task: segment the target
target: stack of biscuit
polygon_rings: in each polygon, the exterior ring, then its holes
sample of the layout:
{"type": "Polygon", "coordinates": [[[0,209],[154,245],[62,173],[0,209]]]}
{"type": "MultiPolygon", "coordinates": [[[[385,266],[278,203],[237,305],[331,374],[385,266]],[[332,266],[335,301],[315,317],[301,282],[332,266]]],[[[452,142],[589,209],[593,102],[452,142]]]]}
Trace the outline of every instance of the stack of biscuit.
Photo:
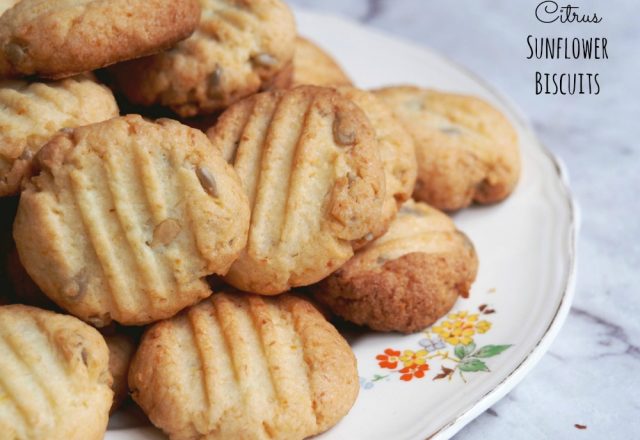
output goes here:
{"type": "Polygon", "coordinates": [[[411,333],[427,327],[449,311],[459,297],[467,297],[479,266],[473,244],[441,210],[456,211],[474,203],[497,203],[512,192],[520,175],[517,137],[508,120],[489,104],[476,98],[403,85],[368,91],[357,89],[336,61],[313,42],[298,36],[291,10],[280,0],[13,0],[0,2],[0,188],[3,282],[0,305],[0,433],[10,439],[103,439],[110,414],[130,395],[152,421],[172,439],[303,439],[328,430],[347,414],[357,398],[359,386],[355,355],[330,320],[334,317],[377,331],[411,333]]]}

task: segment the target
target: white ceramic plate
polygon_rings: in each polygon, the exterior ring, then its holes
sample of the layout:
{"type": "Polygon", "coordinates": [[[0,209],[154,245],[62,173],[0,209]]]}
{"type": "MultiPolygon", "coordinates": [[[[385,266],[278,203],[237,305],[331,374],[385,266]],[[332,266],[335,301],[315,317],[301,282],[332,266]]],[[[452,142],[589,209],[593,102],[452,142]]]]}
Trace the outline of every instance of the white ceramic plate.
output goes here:
{"type": "MultiPolygon", "coordinates": [[[[526,120],[509,102],[476,78],[437,54],[338,18],[298,11],[297,15],[300,32],[316,41],[335,55],[359,86],[365,88],[401,83],[411,83],[480,96],[494,103],[510,117],[519,131],[522,152],[523,174],[517,190],[507,201],[493,207],[475,207],[454,215],[458,226],[468,234],[476,245],[480,261],[479,275],[469,299],[460,299],[451,314],[423,333],[407,336],[371,332],[348,336],[358,359],[361,391],[354,408],[338,426],[321,436],[322,440],[448,438],[511,390],[540,359],[558,332],[569,310],[573,291],[578,212],[569,192],[565,169],[536,139],[526,120]]],[[[163,439],[162,435],[153,428],[140,426],[140,416],[125,412],[113,421],[107,440],[163,439]]]]}

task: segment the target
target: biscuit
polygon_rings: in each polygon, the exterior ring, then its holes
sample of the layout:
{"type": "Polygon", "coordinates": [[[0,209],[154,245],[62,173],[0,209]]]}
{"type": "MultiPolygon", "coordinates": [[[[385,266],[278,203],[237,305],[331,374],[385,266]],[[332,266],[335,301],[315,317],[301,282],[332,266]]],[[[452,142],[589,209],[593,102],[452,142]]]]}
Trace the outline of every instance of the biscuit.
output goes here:
{"type": "Polygon", "coordinates": [[[18,81],[0,81],[0,159],[0,197],[18,193],[22,179],[30,173],[32,158],[47,141],[59,130],[98,122],[118,116],[119,112],[116,102],[110,90],[104,86],[97,84],[90,76],[81,76],[50,83],[18,81]]]}
{"type": "Polygon", "coordinates": [[[169,320],[155,324],[145,334],[131,366],[129,380],[132,396],[153,422],[174,440],[191,439],[302,439],[327,430],[347,414],[356,399],[359,389],[356,360],[349,346],[332,325],[307,301],[291,295],[267,298],[256,295],[221,292],[169,320]]]}
{"type": "Polygon", "coordinates": [[[29,275],[52,300],[71,313],[99,327],[109,324],[112,319],[124,325],[140,325],[171,316],[186,306],[193,304],[211,293],[204,277],[210,274],[224,274],[245,246],[250,215],[248,203],[237,175],[201,132],[170,120],[147,122],[139,116],[132,115],[59,133],[36,156],[34,163],[40,172],[27,182],[21,196],[14,227],[14,235],[20,259],[29,275]]]}
{"type": "Polygon", "coordinates": [[[374,237],[371,232],[378,229],[385,187],[384,172],[374,131],[364,113],[353,103],[331,89],[308,86],[303,86],[286,91],[276,91],[255,95],[231,106],[207,133],[215,146],[221,149],[225,158],[233,165],[239,175],[252,207],[252,215],[247,246],[224,280],[241,290],[263,294],[278,294],[293,287],[315,283],[337,269],[353,255],[353,241],[374,237]]]}
{"type": "Polygon", "coordinates": [[[158,104],[169,107],[182,117],[191,117],[197,114],[210,113],[226,108],[232,103],[269,85],[275,76],[289,65],[293,57],[295,33],[294,17],[288,7],[280,0],[200,0],[202,8],[202,19],[196,33],[170,51],[115,66],[111,69],[115,82],[127,98],[136,104],[149,105],[158,104]]]}
{"type": "Polygon", "coordinates": [[[463,233],[457,230],[452,220],[444,214],[422,203],[408,201],[402,208],[386,234],[358,252],[351,260],[335,273],[312,288],[317,300],[327,305],[336,314],[349,321],[380,331],[414,332],[428,327],[451,309],[459,295],[466,297],[476,276],[478,263],[473,245],[463,233]]]}
{"type": "Polygon", "coordinates": [[[352,82],[336,61],[326,52],[308,39],[298,36],[295,43],[295,52],[293,60],[293,86],[304,85],[331,86],[351,86],[352,82]]]}
{"type": "Polygon", "coordinates": [[[111,387],[114,393],[113,402],[110,412],[112,413],[117,410],[128,396],[128,374],[130,363],[136,348],[134,339],[128,335],[120,333],[104,336],[109,350],[109,371],[113,379],[113,382],[111,387]]]}
{"type": "MultiPolygon", "coordinates": [[[[380,220],[380,227],[372,232],[374,238],[381,236],[387,229],[397,212],[399,206],[410,198],[415,185],[417,172],[417,164],[413,140],[394,116],[372,93],[347,86],[336,88],[342,95],[351,100],[361,108],[370,121],[375,130],[379,145],[380,155],[385,169],[386,197],[382,208],[380,220]]],[[[369,243],[364,240],[361,244],[369,243]]]]}
{"type": "Polygon", "coordinates": [[[418,175],[414,196],[416,200],[423,201],[439,209],[451,211],[466,207],[474,201],[484,204],[497,202],[507,197],[515,188],[520,172],[520,160],[517,133],[505,116],[485,101],[473,97],[405,86],[382,88],[375,92],[395,113],[415,141],[418,164],[418,175]]]}
{"type": "Polygon", "coordinates": [[[0,16],[0,77],[15,77],[35,75],[47,78],[61,78],[97,69],[117,62],[152,54],[169,47],[190,35],[197,26],[200,16],[199,0],[23,0],[0,16]]]}
{"type": "Polygon", "coordinates": [[[108,371],[109,354],[104,338],[94,329],[75,318],[21,305],[0,306],[0,406],[0,432],[3,439],[38,440],[42,439],[99,440],[105,435],[113,393],[110,387],[112,379],[108,371]]]}

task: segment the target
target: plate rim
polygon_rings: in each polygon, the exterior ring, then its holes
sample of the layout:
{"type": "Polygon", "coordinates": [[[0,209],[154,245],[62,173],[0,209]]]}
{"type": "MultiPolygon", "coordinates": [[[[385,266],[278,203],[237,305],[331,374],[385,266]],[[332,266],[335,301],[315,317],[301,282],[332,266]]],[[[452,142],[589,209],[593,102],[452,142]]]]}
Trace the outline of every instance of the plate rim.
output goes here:
{"type": "MultiPolygon", "coordinates": [[[[535,367],[549,350],[551,345],[558,336],[569,315],[575,295],[578,262],[577,247],[581,221],[581,211],[579,203],[573,194],[569,185],[569,176],[564,162],[539,140],[527,119],[520,119],[526,131],[553,165],[560,182],[564,200],[569,210],[569,235],[568,245],[569,269],[562,283],[562,295],[551,320],[541,337],[519,364],[492,389],[486,393],[475,403],[462,410],[454,419],[443,425],[437,431],[430,433],[424,433],[426,439],[433,439],[442,440],[450,438],[513,390],[535,367]]],[[[502,104],[511,111],[518,109],[512,105],[510,99],[504,99],[503,95],[474,74],[462,68],[497,98],[502,100],[502,104]]],[[[523,116],[514,112],[515,115],[523,116]]]]}
{"type": "MultiPolygon", "coordinates": [[[[432,49],[418,45],[422,49],[426,49],[445,63],[463,72],[487,90],[506,109],[515,117],[525,132],[552,164],[560,185],[562,198],[568,209],[569,217],[568,241],[566,250],[569,261],[568,271],[562,282],[562,294],[552,318],[541,337],[519,364],[492,389],[484,394],[478,401],[460,412],[456,417],[433,433],[427,433],[429,439],[446,439],[451,437],[514,389],[541,360],[559,334],[569,314],[574,299],[577,276],[577,249],[581,220],[581,211],[580,206],[570,186],[570,178],[565,162],[540,140],[531,122],[524,112],[512,99],[495,86],[468,68],[432,49]]],[[[386,36],[415,46],[412,42],[382,31],[386,36]]]]}
{"type": "Polygon", "coordinates": [[[346,25],[359,28],[366,31],[428,53],[448,65],[460,71],[479,84],[499,102],[516,120],[523,130],[551,163],[558,179],[562,198],[568,209],[569,218],[568,241],[565,245],[568,259],[568,270],[562,282],[562,291],[560,300],[547,327],[536,343],[517,366],[506,375],[495,387],[488,391],[474,403],[462,410],[452,419],[433,432],[427,429],[420,431],[421,438],[442,440],[450,438],[516,387],[538,363],[546,353],[558,335],[569,314],[575,294],[578,255],[577,248],[582,216],[580,206],[570,187],[570,178],[567,168],[562,159],[558,156],[540,140],[531,122],[522,109],[509,97],[498,88],[467,67],[444,55],[438,51],[427,46],[385,30],[368,25],[347,17],[301,7],[292,7],[296,15],[301,14],[341,22],[346,25]]]}

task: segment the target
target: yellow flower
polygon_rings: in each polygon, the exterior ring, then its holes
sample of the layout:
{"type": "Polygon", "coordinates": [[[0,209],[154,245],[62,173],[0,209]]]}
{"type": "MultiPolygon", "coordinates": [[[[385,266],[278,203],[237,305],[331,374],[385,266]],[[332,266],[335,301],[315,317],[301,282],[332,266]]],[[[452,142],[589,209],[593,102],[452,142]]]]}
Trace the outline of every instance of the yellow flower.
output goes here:
{"type": "Polygon", "coordinates": [[[485,320],[484,320],[477,323],[476,328],[477,332],[481,334],[486,333],[491,327],[491,323],[485,320]]]}
{"type": "Polygon", "coordinates": [[[427,351],[423,349],[416,352],[409,350],[405,350],[401,356],[400,355],[400,359],[404,364],[404,368],[410,367],[414,365],[423,365],[426,363],[426,359],[427,351]]]}
{"type": "Polygon", "coordinates": [[[461,319],[459,320],[464,320],[468,313],[469,312],[463,311],[461,311],[461,312],[449,314],[448,318],[451,320],[456,320],[461,319]]]}
{"type": "Polygon", "coordinates": [[[457,344],[467,345],[473,342],[473,336],[477,333],[482,334],[487,332],[491,327],[491,323],[485,320],[478,321],[479,314],[469,314],[465,310],[457,313],[452,313],[447,316],[447,320],[442,322],[431,329],[434,333],[438,334],[445,342],[451,345],[459,345],[457,344]]]}

